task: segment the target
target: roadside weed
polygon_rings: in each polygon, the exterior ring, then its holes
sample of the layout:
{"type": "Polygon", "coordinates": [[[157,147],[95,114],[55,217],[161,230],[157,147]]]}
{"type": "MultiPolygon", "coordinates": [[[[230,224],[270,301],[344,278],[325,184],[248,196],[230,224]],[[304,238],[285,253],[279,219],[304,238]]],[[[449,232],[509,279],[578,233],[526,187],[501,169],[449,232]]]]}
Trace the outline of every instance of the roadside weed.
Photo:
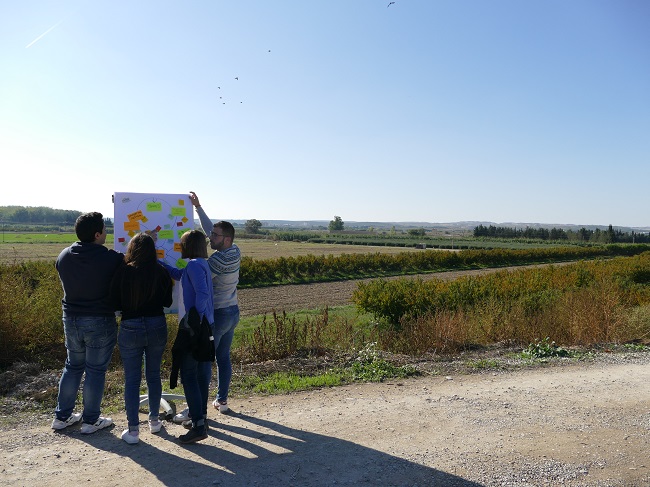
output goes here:
{"type": "Polygon", "coordinates": [[[571,354],[565,349],[559,346],[553,341],[552,342],[548,336],[542,340],[535,340],[535,342],[528,345],[528,347],[523,350],[522,355],[526,358],[539,358],[562,357],[566,357],[571,354]]]}
{"type": "Polygon", "coordinates": [[[481,359],[477,360],[471,360],[466,363],[471,368],[480,370],[491,369],[497,369],[501,368],[499,361],[495,359],[481,359]]]}
{"type": "Polygon", "coordinates": [[[412,366],[397,366],[392,364],[381,358],[381,354],[377,349],[377,344],[374,341],[359,351],[350,368],[353,380],[368,382],[380,382],[388,378],[403,378],[417,374],[416,369],[412,366]]]}

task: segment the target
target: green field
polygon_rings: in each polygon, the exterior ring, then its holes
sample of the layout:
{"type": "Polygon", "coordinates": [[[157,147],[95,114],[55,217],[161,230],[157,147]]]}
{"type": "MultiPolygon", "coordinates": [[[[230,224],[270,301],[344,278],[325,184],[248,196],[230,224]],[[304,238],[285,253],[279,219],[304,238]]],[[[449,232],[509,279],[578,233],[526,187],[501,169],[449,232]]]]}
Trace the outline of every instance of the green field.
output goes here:
{"type": "MultiPolygon", "coordinates": [[[[379,252],[393,254],[404,252],[423,252],[412,248],[376,246],[331,244],[321,244],[302,242],[294,242],[257,239],[237,239],[235,243],[240,247],[242,255],[256,259],[264,259],[305,255],[332,255],[370,253],[379,252]]],[[[76,241],[76,236],[71,233],[46,234],[36,233],[6,233],[0,241],[0,264],[11,264],[34,260],[55,260],[63,248],[76,241]]],[[[113,235],[108,235],[106,244],[110,249],[113,245],[113,235]]]]}
{"type": "MultiPolygon", "coordinates": [[[[271,238],[265,239],[257,239],[237,238],[235,242],[240,248],[243,256],[259,259],[268,259],[315,255],[370,254],[374,253],[393,254],[405,252],[423,252],[413,246],[419,241],[417,236],[411,239],[401,238],[392,243],[388,240],[381,245],[366,245],[359,239],[359,245],[353,240],[348,243],[335,243],[275,240],[271,238]]],[[[15,232],[3,232],[0,238],[0,264],[12,264],[32,260],[54,260],[63,248],[76,241],[75,233],[15,232]]],[[[476,240],[469,237],[455,240],[444,239],[427,241],[427,250],[439,248],[446,251],[475,248],[492,249],[524,249],[553,247],[557,245],[542,242],[500,241],[476,240]],[[452,241],[454,248],[450,248],[452,241]]],[[[113,234],[108,234],[106,242],[107,247],[112,248],[114,240],[113,234]]]]}
{"type": "MultiPolygon", "coordinates": [[[[29,243],[33,244],[60,243],[68,244],[77,240],[75,233],[39,233],[35,232],[31,233],[3,232],[0,238],[0,244],[18,244],[29,243]]],[[[114,235],[110,234],[107,237],[107,242],[112,244],[114,235]]]]}

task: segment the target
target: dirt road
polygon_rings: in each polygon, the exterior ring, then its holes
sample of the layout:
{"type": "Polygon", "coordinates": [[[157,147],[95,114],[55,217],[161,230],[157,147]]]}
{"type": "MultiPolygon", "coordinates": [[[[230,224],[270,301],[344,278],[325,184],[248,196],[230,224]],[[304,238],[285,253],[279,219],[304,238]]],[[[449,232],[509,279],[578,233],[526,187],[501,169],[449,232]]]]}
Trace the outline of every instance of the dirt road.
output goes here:
{"type": "Polygon", "coordinates": [[[235,486],[330,486],[334,485],[431,486],[650,486],[650,352],[622,355],[603,355],[594,362],[505,373],[442,377],[431,376],[399,382],[356,385],[295,394],[232,400],[232,416],[209,411],[210,437],[202,443],[181,447],[176,438],[186,430],[168,422],[159,435],[151,435],[143,422],[140,444],[129,446],[118,437],[126,424],[125,415],[114,416],[115,427],[86,436],[80,434],[79,425],[57,433],[49,429],[50,417],[13,418],[14,427],[5,427],[0,436],[0,486],[150,485],[235,486]]]}

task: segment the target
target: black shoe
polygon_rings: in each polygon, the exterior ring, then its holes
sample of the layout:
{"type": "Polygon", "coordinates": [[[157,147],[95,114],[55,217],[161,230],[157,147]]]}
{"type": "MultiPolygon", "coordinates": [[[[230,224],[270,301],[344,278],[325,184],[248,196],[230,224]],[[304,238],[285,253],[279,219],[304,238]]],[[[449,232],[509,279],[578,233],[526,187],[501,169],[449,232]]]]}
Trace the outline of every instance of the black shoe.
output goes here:
{"type": "Polygon", "coordinates": [[[191,429],[184,435],[179,436],[179,442],[182,444],[188,444],[197,442],[208,438],[207,430],[204,425],[199,427],[195,427],[191,429]]]}
{"type": "MultiPolygon", "coordinates": [[[[182,426],[186,429],[189,430],[193,428],[193,422],[190,420],[182,422],[182,426]]],[[[206,431],[209,430],[209,425],[207,421],[207,419],[204,424],[206,431]]]]}

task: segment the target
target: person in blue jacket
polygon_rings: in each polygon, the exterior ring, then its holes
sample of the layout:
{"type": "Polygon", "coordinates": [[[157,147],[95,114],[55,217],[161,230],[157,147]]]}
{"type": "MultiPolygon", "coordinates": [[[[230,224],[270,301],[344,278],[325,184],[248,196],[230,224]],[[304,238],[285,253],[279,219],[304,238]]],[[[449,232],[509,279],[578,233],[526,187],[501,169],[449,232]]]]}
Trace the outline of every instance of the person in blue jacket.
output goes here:
{"type": "MultiPolygon", "coordinates": [[[[240,318],[240,312],[238,304],[237,287],[239,280],[241,257],[240,249],[234,242],[235,230],[231,222],[223,221],[213,223],[201,206],[198,196],[194,192],[190,192],[189,197],[198,214],[202,228],[209,237],[210,248],[215,251],[209,256],[207,261],[212,274],[213,289],[214,319],[213,329],[215,356],[217,364],[218,378],[217,394],[211,405],[223,414],[229,413],[228,396],[232,373],[232,367],[230,354],[235,330],[240,318]]],[[[182,423],[189,419],[189,407],[174,416],[173,422],[182,423]]]]}
{"type": "MultiPolygon", "coordinates": [[[[188,320],[190,309],[195,308],[198,313],[199,320],[206,319],[211,328],[214,322],[213,289],[211,273],[207,263],[207,240],[205,234],[197,230],[193,230],[183,234],[180,241],[181,251],[181,257],[189,260],[185,268],[180,269],[161,262],[174,280],[180,281],[182,288],[182,295],[185,314],[178,323],[181,328],[183,320],[188,320]]],[[[191,352],[183,354],[180,367],[180,374],[191,420],[189,433],[179,436],[180,443],[193,443],[207,438],[207,407],[211,377],[212,361],[197,361],[191,352]]]]}

